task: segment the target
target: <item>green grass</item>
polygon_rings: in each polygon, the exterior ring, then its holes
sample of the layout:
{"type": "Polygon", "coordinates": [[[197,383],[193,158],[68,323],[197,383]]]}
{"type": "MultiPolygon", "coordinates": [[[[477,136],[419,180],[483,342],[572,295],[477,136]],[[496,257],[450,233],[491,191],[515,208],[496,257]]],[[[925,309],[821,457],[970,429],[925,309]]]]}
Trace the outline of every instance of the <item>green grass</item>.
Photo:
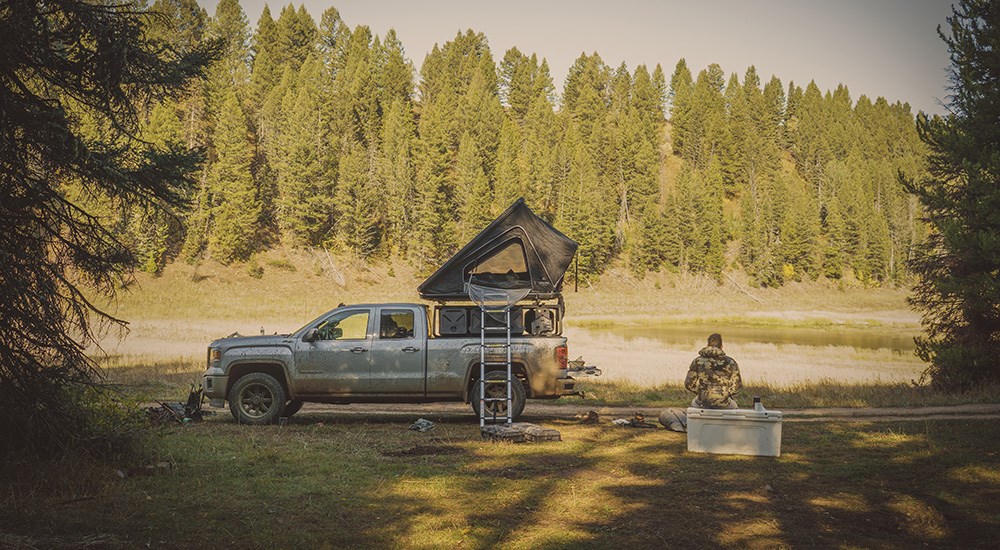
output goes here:
{"type": "MultiPolygon", "coordinates": [[[[759,384],[746,384],[737,399],[740,405],[749,406],[753,396],[760,396],[766,407],[779,410],[783,408],[793,409],[837,407],[917,407],[1000,402],[1000,386],[985,386],[964,392],[941,392],[930,387],[901,383],[845,383],[832,380],[825,380],[817,383],[781,385],[759,384]]],[[[672,407],[686,406],[691,400],[692,395],[680,384],[663,384],[652,387],[625,381],[607,381],[590,379],[581,382],[576,386],[585,393],[582,399],[562,399],[553,403],[562,404],[584,404],[598,406],[672,407]]]]}
{"type": "Polygon", "coordinates": [[[219,416],[193,428],[178,428],[164,438],[157,458],[170,468],[122,471],[76,458],[38,464],[7,463],[0,477],[0,546],[25,547],[83,546],[98,541],[102,547],[330,547],[485,548],[760,547],[954,547],[992,544],[1000,533],[1000,516],[992,502],[1000,491],[1000,458],[995,447],[1000,425],[993,421],[939,421],[875,424],[802,423],[785,425],[781,458],[687,454],[684,435],[666,431],[580,425],[556,419],[544,424],[562,431],[564,442],[517,445],[483,442],[473,419],[440,419],[436,430],[422,435],[389,418],[313,414],[296,417],[285,427],[243,427],[219,416]]]}
{"type": "MultiPolygon", "coordinates": [[[[913,407],[1000,402],[1000,386],[986,386],[964,392],[942,392],[929,387],[903,383],[845,383],[832,380],[825,380],[820,382],[783,385],[761,384],[747,384],[737,399],[740,404],[748,405],[753,395],[760,396],[767,407],[777,409],[787,408],[792,409],[830,407],[913,407]]],[[[183,401],[191,385],[200,383],[204,368],[202,364],[192,359],[159,361],[130,357],[112,357],[103,362],[110,383],[119,384],[135,399],[140,400],[183,401]]],[[[691,396],[680,384],[645,385],[627,381],[588,378],[578,382],[577,387],[584,393],[583,397],[569,397],[543,403],[569,406],[666,407],[681,407],[690,402],[691,396]]]]}

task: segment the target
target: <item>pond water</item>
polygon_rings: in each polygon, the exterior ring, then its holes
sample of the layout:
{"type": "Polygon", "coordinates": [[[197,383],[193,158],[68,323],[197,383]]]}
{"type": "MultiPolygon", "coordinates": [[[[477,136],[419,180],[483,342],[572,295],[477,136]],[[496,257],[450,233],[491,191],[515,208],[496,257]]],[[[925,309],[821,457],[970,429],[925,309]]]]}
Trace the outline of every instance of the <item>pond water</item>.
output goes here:
{"type": "Polygon", "coordinates": [[[626,340],[645,339],[653,340],[670,347],[687,347],[697,350],[705,344],[708,335],[716,331],[723,334],[725,345],[734,344],[744,345],[758,343],[820,347],[837,346],[875,350],[883,349],[898,353],[912,354],[915,349],[913,332],[879,328],[871,330],[857,329],[836,329],[769,327],[725,327],[685,325],[666,327],[615,327],[607,329],[589,329],[588,332],[599,332],[618,336],[626,340]]]}
{"type": "Polygon", "coordinates": [[[744,379],[775,384],[789,384],[827,380],[851,383],[909,381],[919,376],[926,366],[914,355],[914,329],[873,328],[869,329],[842,328],[728,327],[691,325],[647,327],[613,327],[596,329],[566,328],[571,359],[582,355],[587,363],[601,366],[606,378],[645,383],[682,382],[690,362],[705,344],[708,334],[717,331],[723,334],[725,351],[739,362],[744,379]]]}

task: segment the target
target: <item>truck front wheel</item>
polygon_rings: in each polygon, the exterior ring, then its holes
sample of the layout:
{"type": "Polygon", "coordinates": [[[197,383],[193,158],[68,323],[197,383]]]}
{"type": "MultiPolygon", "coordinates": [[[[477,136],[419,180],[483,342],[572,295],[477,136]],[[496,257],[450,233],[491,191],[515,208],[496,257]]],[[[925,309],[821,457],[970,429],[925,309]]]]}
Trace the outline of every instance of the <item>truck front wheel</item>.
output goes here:
{"type": "Polygon", "coordinates": [[[258,425],[274,423],[282,413],[286,402],[285,392],[280,382],[271,375],[263,373],[250,373],[238,379],[232,388],[229,395],[229,405],[234,418],[241,423],[258,425]]]}
{"type": "Polygon", "coordinates": [[[285,404],[284,414],[285,417],[290,417],[299,411],[303,407],[304,402],[300,400],[292,400],[285,404]]]}
{"type": "MultiPolygon", "coordinates": [[[[506,373],[501,371],[486,372],[486,379],[490,382],[485,385],[485,397],[503,399],[498,401],[487,401],[485,405],[487,418],[507,418],[506,386],[503,382],[506,378],[506,373]]],[[[515,377],[511,382],[511,391],[512,419],[516,420],[523,412],[526,401],[526,395],[524,387],[521,381],[515,377]]],[[[477,380],[472,389],[470,399],[473,410],[478,417],[480,413],[480,402],[482,382],[477,380]]]]}

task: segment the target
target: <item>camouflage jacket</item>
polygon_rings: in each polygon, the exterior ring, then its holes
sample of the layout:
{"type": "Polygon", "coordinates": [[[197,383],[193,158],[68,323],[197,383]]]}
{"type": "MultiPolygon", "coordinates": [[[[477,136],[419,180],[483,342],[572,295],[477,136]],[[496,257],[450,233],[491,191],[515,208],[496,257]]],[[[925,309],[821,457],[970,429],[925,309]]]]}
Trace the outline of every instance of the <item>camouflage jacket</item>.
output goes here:
{"type": "Polygon", "coordinates": [[[738,393],[742,388],[742,382],[738,366],[735,360],[727,356],[721,348],[710,346],[699,350],[699,356],[692,361],[685,382],[686,390],[698,394],[692,404],[697,407],[712,408],[735,408],[735,404],[732,400],[732,396],[738,393]]]}

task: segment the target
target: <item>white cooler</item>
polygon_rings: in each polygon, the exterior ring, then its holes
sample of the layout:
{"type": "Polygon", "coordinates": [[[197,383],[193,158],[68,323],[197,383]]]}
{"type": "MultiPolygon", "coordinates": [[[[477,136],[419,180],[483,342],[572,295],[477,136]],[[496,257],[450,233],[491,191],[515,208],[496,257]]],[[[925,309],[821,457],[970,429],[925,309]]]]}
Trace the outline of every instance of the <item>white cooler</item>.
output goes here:
{"type": "Polygon", "coordinates": [[[782,416],[780,411],[744,409],[713,409],[687,408],[688,451],[699,452],[764,456],[780,456],[782,416]]]}

